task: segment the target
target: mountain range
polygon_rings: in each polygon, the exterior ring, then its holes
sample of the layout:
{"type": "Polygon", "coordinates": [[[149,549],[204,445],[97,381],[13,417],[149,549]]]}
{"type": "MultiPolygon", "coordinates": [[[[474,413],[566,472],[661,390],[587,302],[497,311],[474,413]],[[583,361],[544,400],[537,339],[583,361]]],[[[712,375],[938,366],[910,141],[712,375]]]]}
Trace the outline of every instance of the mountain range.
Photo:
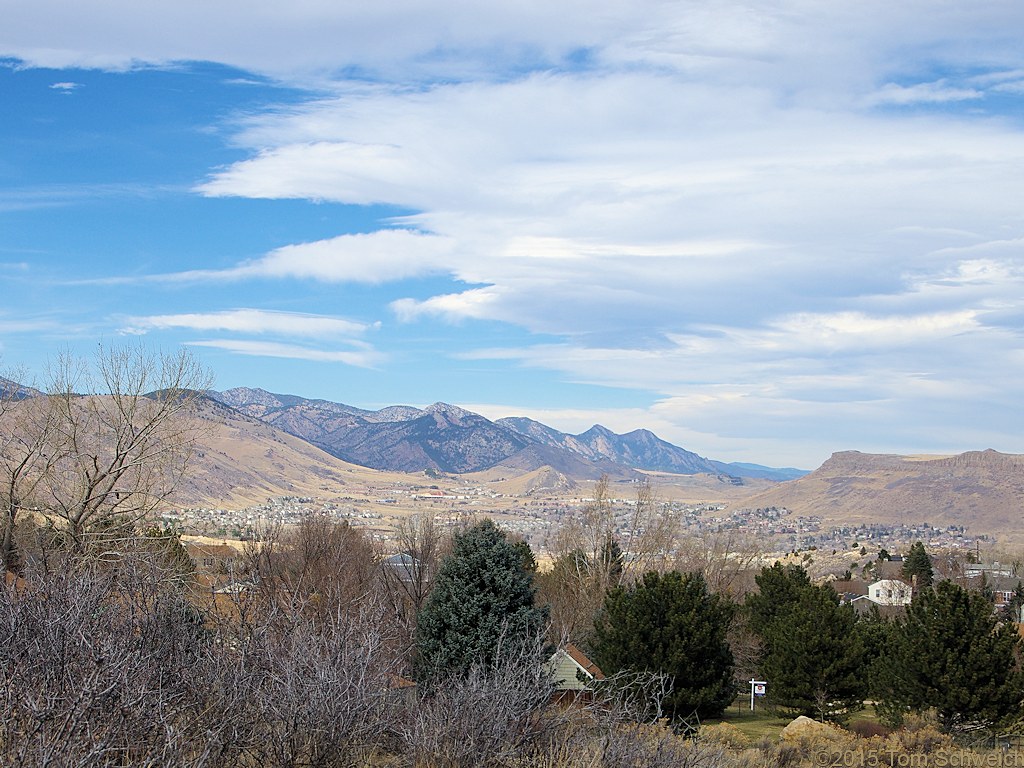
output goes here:
{"type": "MultiPolygon", "coordinates": [[[[261,389],[239,388],[200,397],[198,416],[204,426],[195,461],[176,499],[181,506],[239,509],[268,502],[268,498],[301,496],[404,513],[418,509],[411,494],[425,487],[471,508],[465,489],[487,487],[490,509],[515,516],[520,498],[579,493],[579,484],[605,474],[627,485],[645,471],[666,499],[719,504],[728,510],[781,507],[837,525],[923,523],[944,526],[966,526],[974,533],[992,534],[1003,540],[1024,542],[1021,512],[1024,507],[1024,456],[985,450],[950,456],[907,456],[838,451],[814,472],[715,462],[673,445],[642,429],[620,435],[598,425],[576,436],[565,433],[520,416],[493,421],[443,402],[422,409],[399,405],[372,411],[332,402],[271,393],[261,389]]],[[[0,387],[20,398],[38,395],[36,391],[0,379],[0,387]]]]}
{"type": "Polygon", "coordinates": [[[406,406],[392,406],[373,411],[324,400],[312,400],[292,395],[280,395],[260,389],[243,387],[208,393],[211,398],[312,444],[346,462],[380,470],[404,472],[428,471],[461,474],[502,467],[522,473],[548,467],[567,476],[589,480],[604,474],[617,478],[633,476],[638,470],[687,475],[706,474],[718,476],[723,482],[742,484],[744,478],[787,480],[806,474],[797,469],[778,469],[747,464],[729,464],[710,460],[661,439],[648,430],[640,429],[620,435],[598,424],[578,435],[564,433],[524,416],[492,420],[453,405],[438,402],[423,409],[406,406]]]}

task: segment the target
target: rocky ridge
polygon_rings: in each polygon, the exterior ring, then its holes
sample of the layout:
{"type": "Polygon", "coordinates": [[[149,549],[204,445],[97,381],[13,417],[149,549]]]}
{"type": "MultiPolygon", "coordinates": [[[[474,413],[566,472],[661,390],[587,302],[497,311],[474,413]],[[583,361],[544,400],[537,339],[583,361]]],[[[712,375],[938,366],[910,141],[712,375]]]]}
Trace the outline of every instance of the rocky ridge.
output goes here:
{"type": "Polygon", "coordinates": [[[331,402],[270,393],[260,389],[238,388],[209,393],[221,402],[307,441],[348,462],[377,469],[408,472],[431,470],[449,473],[469,473],[497,467],[528,473],[546,466],[567,477],[592,479],[604,474],[621,479],[633,478],[638,470],[690,475],[707,473],[735,485],[741,476],[772,477],[768,468],[752,474],[740,467],[714,462],[673,445],[642,429],[619,435],[598,424],[580,435],[569,435],[527,418],[507,418],[494,421],[451,404],[436,403],[423,409],[398,405],[371,411],[331,402]]]}

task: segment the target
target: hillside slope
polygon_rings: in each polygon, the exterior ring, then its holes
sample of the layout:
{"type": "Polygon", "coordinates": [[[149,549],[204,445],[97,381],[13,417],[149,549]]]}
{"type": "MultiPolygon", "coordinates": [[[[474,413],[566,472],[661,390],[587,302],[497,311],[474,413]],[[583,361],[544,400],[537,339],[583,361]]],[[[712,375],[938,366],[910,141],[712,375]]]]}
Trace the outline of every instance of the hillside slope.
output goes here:
{"type": "Polygon", "coordinates": [[[801,515],[818,515],[830,522],[893,524],[927,522],[937,526],[962,525],[977,533],[1001,534],[1021,531],[1024,506],[1024,456],[986,450],[945,457],[913,457],[872,454],[849,451],[836,453],[818,469],[806,476],[777,486],[732,505],[736,507],[786,507],[801,515]]]}
{"type": "Polygon", "coordinates": [[[263,503],[270,497],[294,495],[324,496],[342,493],[346,483],[367,470],[342,461],[304,441],[215,401],[207,400],[201,404],[199,413],[205,429],[205,433],[189,467],[185,482],[177,489],[174,500],[183,507],[202,506],[236,508],[263,503]]]}

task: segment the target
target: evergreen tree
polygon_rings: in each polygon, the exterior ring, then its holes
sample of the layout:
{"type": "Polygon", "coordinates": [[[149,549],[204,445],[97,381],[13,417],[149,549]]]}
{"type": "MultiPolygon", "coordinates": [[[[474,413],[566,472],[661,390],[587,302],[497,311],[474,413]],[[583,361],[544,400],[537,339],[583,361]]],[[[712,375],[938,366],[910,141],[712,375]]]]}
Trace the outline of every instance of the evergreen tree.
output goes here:
{"type": "Polygon", "coordinates": [[[830,587],[813,585],[803,567],[776,563],[763,569],[756,579],[759,591],[748,595],[745,606],[751,625],[762,639],[761,675],[769,682],[769,695],[774,702],[796,709],[809,716],[837,718],[862,701],[865,690],[862,669],[865,656],[864,639],[857,630],[856,616],[850,606],[840,606],[838,597],[830,587]]]}
{"type": "Polygon", "coordinates": [[[512,543],[513,549],[519,554],[522,569],[531,574],[536,574],[538,568],[538,564],[534,553],[528,542],[524,540],[520,540],[512,543]]]}
{"type": "Polygon", "coordinates": [[[769,695],[774,702],[797,710],[802,714],[823,719],[840,719],[862,703],[866,687],[864,680],[865,643],[857,629],[856,616],[851,606],[841,606],[838,597],[830,587],[810,585],[801,591],[796,601],[785,604],[763,629],[765,655],[762,667],[764,678],[769,684],[769,695]]]}
{"type": "Polygon", "coordinates": [[[702,575],[698,573],[684,575],[674,570],[663,575],[653,572],[646,573],[642,580],[629,587],[619,586],[609,591],[595,626],[593,645],[594,659],[607,675],[622,671],[666,673],[672,684],[672,691],[663,703],[668,718],[678,723],[696,714],[700,719],[720,716],[736,694],[732,679],[733,657],[726,639],[734,608],[725,598],[710,592],[702,575]]]}
{"type": "Polygon", "coordinates": [[[607,575],[607,580],[610,585],[617,585],[621,583],[624,572],[624,555],[618,542],[609,532],[599,555],[599,562],[594,565],[607,575]]]}
{"type": "Polygon", "coordinates": [[[993,613],[991,604],[980,594],[968,591],[950,581],[943,581],[934,589],[924,589],[916,595],[904,619],[897,622],[893,630],[889,651],[878,660],[875,686],[882,698],[879,710],[885,719],[897,724],[906,712],[935,708],[946,730],[975,725],[991,725],[1020,710],[1022,677],[1015,664],[1020,644],[1014,625],[1000,623],[993,613]]]}
{"type": "Polygon", "coordinates": [[[1002,608],[1000,612],[1000,617],[1003,621],[1014,622],[1020,622],[1021,618],[1021,609],[1024,604],[1024,584],[1019,580],[1010,599],[1002,608]]]}
{"type": "Polygon", "coordinates": [[[763,568],[760,574],[754,578],[759,590],[747,595],[745,606],[752,628],[762,636],[767,628],[776,617],[800,600],[801,595],[812,588],[807,572],[801,567],[794,565],[783,565],[777,562],[770,567],[763,568]]]}
{"type": "Polygon", "coordinates": [[[913,544],[904,560],[902,575],[913,583],[918,588],[930,586],[933,580],[933,569],[931,560],[922,543],[918,541],[913,544]]]}
{"type": "Polygon", "coordinates": [[[882,616],[880,609],[877,605],[872,605],[868,611],[859,616],[856,626],[857,633],[861,640],[864,650],[864,664],[866,687],[865,695],[876,700],[882,697],[876,690],[875,685],[877,678],[876,670],[888,653],[892,640],[894,625],[892,621],[882,616]]]}
{"type": "Polygon", "coordinates": [[[534,607],[534,591],[531,573],[524,569],[523,552],[508,542],[504,533],[490,520],[486,520],[454,536],[452,553],[440,563],[433,588],[417,618],[415,668],[417,680],[426,684],[448,675],[465,675],[475,665],[489,666],[500,660],[499,656],[520,653],[534,646],[543,633],[547,615],[545,610],[534,607]]]}
{"type": "Polygon", "coordinates": [[[158,555],[161,565],[167,566],[174,575],[180,577],[191,576],[195,571],[195,565],[181,541],[178,533],[168,526],[162,528],[153,526],[143,532],[141,541],[146,544],[158,555]]]}

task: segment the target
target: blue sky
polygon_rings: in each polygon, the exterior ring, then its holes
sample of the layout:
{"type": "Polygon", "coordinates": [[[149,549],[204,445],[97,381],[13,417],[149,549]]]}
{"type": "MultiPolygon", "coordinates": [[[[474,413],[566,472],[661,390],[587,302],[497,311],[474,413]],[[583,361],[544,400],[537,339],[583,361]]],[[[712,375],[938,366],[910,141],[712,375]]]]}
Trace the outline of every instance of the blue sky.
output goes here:
{"type": "Polygon", "coordinates": [[[98,342],[191,347],[214,372],[217,387],[252,386],[368,407],[448,401],[493,417],[523,414],[575,433],[598,421],[619,432],[641,427],[711,458],[814,468],[834,450],[943,454],[985,448],[1024,453],[1024,202],[1024,5],[1014,2],[633,2],[600,9],[580,2],[468,4],[440,0],[354,4],[326,0],[157,4],[112,0],[77,4],[0,0],[0,354],[4,366],[42,374],[47,360],[64,347],[87,353],[98,342]]]}

